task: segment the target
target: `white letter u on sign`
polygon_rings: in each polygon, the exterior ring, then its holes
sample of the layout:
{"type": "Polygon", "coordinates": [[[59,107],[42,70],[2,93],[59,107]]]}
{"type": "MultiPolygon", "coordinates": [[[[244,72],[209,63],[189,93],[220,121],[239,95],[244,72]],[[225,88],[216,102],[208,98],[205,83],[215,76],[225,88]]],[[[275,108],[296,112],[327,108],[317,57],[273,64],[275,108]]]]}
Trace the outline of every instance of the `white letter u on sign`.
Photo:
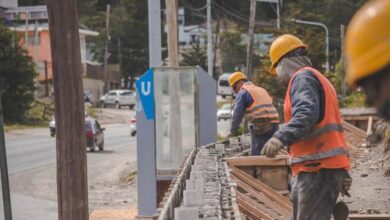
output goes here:
{"type": "Polygon", "coordinates": [[[145,82],[142,82],[141,83],[141,91],[144,96],[148,96],[151,92],[151,82],[149,81],[146,82],[147,84],[147,88],[145,90],[145,82]]]}

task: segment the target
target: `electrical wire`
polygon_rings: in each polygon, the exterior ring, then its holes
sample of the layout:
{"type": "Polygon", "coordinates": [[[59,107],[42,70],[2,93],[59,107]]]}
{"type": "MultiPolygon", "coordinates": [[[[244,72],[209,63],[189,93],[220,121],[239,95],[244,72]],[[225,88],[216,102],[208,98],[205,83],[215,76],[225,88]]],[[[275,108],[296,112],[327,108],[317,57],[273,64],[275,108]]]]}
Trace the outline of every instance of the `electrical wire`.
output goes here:
{"type": "Polygon", "coordinates": [[[249,21],[249,19],[247,19],[236,14],[235,13],[228,10],[214,1],[213,2],[214,5],[222,10],[228,14],[238,19],[248,23],[249,21]]]}
{"type": "Polygon", "coordinates": [[[184,0],[181,0],[181,3],[187,8],[192,11],[196,11],[197,12],[202,11],[207,8],[208,4],[206,2],[206,5],[205,5],[200,8],[195,8],[186,3],[184,0]]]}

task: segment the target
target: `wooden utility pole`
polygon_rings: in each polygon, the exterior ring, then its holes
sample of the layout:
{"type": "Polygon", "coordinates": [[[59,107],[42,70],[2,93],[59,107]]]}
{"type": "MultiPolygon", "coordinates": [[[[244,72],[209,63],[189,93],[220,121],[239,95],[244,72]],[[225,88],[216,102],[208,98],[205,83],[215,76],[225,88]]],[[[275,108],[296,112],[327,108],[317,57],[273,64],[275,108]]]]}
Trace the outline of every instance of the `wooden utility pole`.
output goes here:
{"type": "Polygon", "coordinates": [[[168,32],[167,31],[168,43],[168,62],[169,62],[168,66],[173,67],[178,67],[179,65],[179,60],[178,39],[178,5],[177,0],[166,0],[166,13],[168,32]]]}
{"type": "Polygon", "coordinates": [[[247,66],[246,73],[249,79],[252,75],[252,65],[253,47],[253,42],[254,30],[254,26],[256,14],[256,0],[251,0],[250,9],[250,14],[249,29],[248,38],[247,57],[247,66]]]}
{"type": "Polygon", "coordinates": [[[77,0],[68,0],[64,1],[52,0],[47,0],[51,46],[55,108],[56,130],[57,168],[58,220],[89,220],[89,214],[88,205],[87,162],[85,144],[85,131],[82,76],[79,31],[79,22],[76,4],[77,0]]]}
{"type": "Polygon", "coordinates": [[[47,60],[44,61],[44,65],[45,81],[45,97],[48,97],[49,95],[49,89],[48,74],[48,64],[47,60]]]}
{"type": "Polygon", "coordinates": [[[110,89],[108,71],[108,60],[109,54],[108,56],[109,51],[108,50],[108,46],[110,39],[109,29],[110,11],[110,4],[107,4],[106,11],[106,38],[105,42],[104,61],[104,93],[107,93],[110,89]]]}
{"type": "MultiPolygon", "coordinates": [[[[171,162],[173,167],[179,168],[182,157],[182,134],[181,127],[180,84],[180,72],[176,71],[173,68],[169,78],[170,109],[170,142],[171,162]]],[[[168,29],[168,53],[169,67],[178,67],[179,65],[178,35],[178,4],[177,0],[166,0],[166,13],[168,29]]]]}
{"type": "Polygon", "coordinates": [[[341,82],[342,99],[344,102],[344,100],[346,96],[346,84],[345,80],[344,59],[344,41],[345,25],[341,24],[340,28],[341,40],[341,66],[340,70],[342,79],[341,82]]]}

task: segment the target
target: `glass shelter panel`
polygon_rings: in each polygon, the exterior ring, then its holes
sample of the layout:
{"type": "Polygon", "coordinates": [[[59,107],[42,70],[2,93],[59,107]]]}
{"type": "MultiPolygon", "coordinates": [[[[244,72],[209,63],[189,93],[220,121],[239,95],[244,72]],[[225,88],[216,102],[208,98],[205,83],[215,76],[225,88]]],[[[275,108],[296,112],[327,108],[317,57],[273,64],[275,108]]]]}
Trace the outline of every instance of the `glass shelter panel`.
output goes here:
{"type": "Polygon", "coordinates": [[[196,100],[196,75],[198,70],[195,68],[156,68],[154,72],[155,97],[156,149],[157,171],[170,171],[179,169],[180,164],[185,156],[197,145],[198,136],[196,111],[197,105],[196,100]]]}

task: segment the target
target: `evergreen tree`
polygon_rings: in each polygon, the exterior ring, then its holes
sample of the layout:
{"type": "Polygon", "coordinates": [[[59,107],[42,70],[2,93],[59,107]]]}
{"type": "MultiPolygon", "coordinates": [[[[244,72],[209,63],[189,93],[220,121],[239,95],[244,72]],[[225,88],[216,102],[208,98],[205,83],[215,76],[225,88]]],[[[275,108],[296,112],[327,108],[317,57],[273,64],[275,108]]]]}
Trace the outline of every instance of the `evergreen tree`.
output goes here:
{"type": "Polygon", "coordinates": [[[189,49],[181,53],[182,59],[180,63],[181,66],[198,66],[202,67],[206,72],[208,68],[207,61],[207,56],[205,48],[202,48],[199,43],[197,43],[191,45],[191,49],[189,49]]]}
{"type": "Polygon", "coordinates": [[[7,123],[22,122],[25,117],[25,113],[29,110],[31,102],[34,100],[34,79],[36,75],[34,68],[34,63],[25,50],[18,44],[18,40],[9,29],[0,23],[0,67],[0,93],[2,97],[2,101],[4,120],[7,123]]]}

